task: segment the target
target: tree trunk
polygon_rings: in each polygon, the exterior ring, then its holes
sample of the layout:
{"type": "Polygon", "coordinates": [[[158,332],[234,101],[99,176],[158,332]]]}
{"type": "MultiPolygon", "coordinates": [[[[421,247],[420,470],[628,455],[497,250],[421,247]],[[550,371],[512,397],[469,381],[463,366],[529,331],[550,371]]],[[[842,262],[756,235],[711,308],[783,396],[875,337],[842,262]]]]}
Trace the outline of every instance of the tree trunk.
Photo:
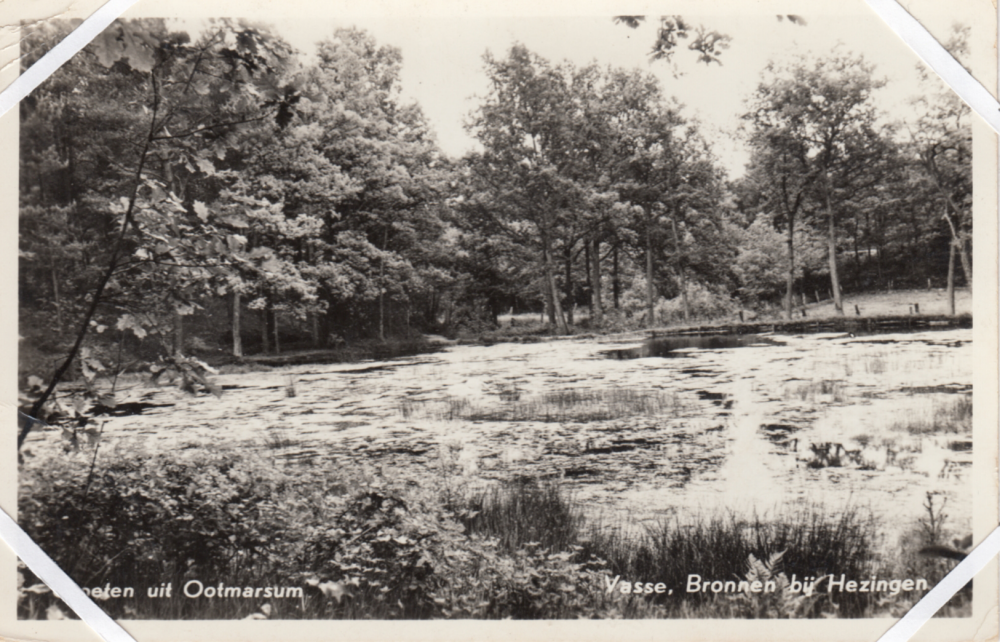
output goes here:
{"type": "Polygon", "coordinates": [[[602,326],[603,322],[603,315],[601,295],[600,248],[600,242],[596,239],[591,241],[590,254],[590,258],[592,262],[592,266],[589,272],[591,276],[591,307],[592,323],[593,327],[598,328],[602,326]]]}
{"type": "Polygon", "coordinates": [[[59,327],[61,328],[63,323],[63,318],[58,273],[54,266],[51,270],[51,275],[53,299],[54,306],[56,314],[56,320],[59,327]]]}
{"type": "MultiPolygon", "coordinates": [[[[957,246],[964,274],[970,293],[972,293],[972,271],[970,262],[967,254],[964,240],[960,238],[953,220],[946,209],[943,216],[949,226],[951,233],[953,244],[957,246]]],[[[953,208],[955,207],[950,198],[947,204],[953,208]]]]}
{"type": "Polygon", "coordinates": [[[861,266],[859,254],[859,248],[858,233],[859,227],[857,213],[855,213],[855,218],[852,232],[854,273],[853,284],[854,289],[858,291],[861,281],[861,266]]]}
{"type": "Polygon", "coordinates": [[[573,295],[572,252],[572,247],[567,243],[564,253],[565,275],[565,286],[567,325],[574,325],[574,318],[575,300],[573,295]]]}
{"type": "Polygon", "coordinates": [[[569,334],[567,323],[563,313],[555,277],[555,267],[551,255],[547,238],[543,238],[543,257],[545,269],[545,276],[551,297],[551,303],[550,314],[554,314],[554,319],[558,333],[564,335],[569,334]]]}
{"type": "Polygon", "coordinates": [[[791,320],[793,315],[792,308],[792,301],[794,284],[795,266],[794,235],[794,217],[790,216],[787,223],[788,227],[786,240],[787,248],[788,266],[786,278],[785,313],[786,319],[791,320]]]}
{"type": "Polygon", "coordinates": [[[261,311],[262,318],[261,325],[261,329],[262,349],[264,354],[268,354],[270,350],[269,325],[268,320],[269,315],[268,313],[269,307],[265,306],[261,311]]]}
{"type": "Polygon", "coordinates": [[[174,355],[183,355],[184,339],[185,341],[184,330],[183,317],[178,310],[174,310],[174,355]]]}
{"type": "Polygon", "coordinates": [[[278,310],[272,310],[274,342],[275,354],[280,354],[279,327],[278,318],[279,320],[278,310]]]}
{"type": "Polygon", "coordinates": [[[547,261],[543,260],[543,273],[542,288],[544,297],[542,317],[544,323],[546,316],[549,325],[555,327],[556,325],[555,307],[554,302],[555,298],[553,293],[554,289],[551,284],[549,278],[547,261]]]}
{"type": "Polygon", "coordinates": [[[318,315],[314,312],[309,312],[310,330],[312,346],[314,349],[318,349],[322,347],[321,343],[319,323],[318,315]]]}
{"type": "Polygon", "coordinates": [[[380,259],[379,278],[379,294],[378,301],[379,323],[379,338],[383,343],[385,340],[384,325],[384,288],[383,277],[384,263],[380,259]]]}
{"type": "Polygon", "coordinates": [[[241,297],[239,293],[234,291],[232,294],[231,334],[232,340],[232,354],[236,357],[243,357],[243,350],[241,332],[241,297]]]}
{"type": "Polygon", "coordinates": [[[687,290],[686,277],[682,268],[679,272],[679,284],[681,295],[684,319],[685,323],[690,323],[690,306],[688,292],[687,290]]]}
{"type": "Polygon", "coordinates": [[[652,239],[652,223],[650,220],[647,225],[646,236],[646,280],[647,326],[651,328],[656,326],[655,311],[655,293],[653,279],[653,273],[654,267],[652,251],[653,246],[652,239]]]}
{"type": "Polygon", "coordinates": [[[825,202],[828,220],[828,243],[829,263],[831,283],[831,292],[835,307],[836,315],[843,316],[843,305],[837,267],[836,244],[836,233],[834,215],[831,204],[830,193],[829,177],[827,177],[827,188],[825,191],[825,202]]]}
{"type": "Polygon", "coordinates": [[[959,252],[964,275],[971,295],[972,289],[972,267],[968,257],[965,242],[961,237],[955,223],[961,213],[951,196],[942,186],[936,165],[932,156],[924,157],[924,162],[940,194],[944,197],[946,206],[943,216],[948,224],[954,241],[959,241],[957,248],[959,252]],[[950,210],[955,219],[948,215],[950,210]]]}
{"type": "Polygon", "coordinates": [[[434,288],[431,292],[431,295],[424,316],[426,322],[433,327],[437,325],[438,321],[438,313],[440,297],[440,292],[438,288],[434,288]]]}
{"type": "Polygon", "coordinates": [[[615,310],[620,309],[620,289],[619,266],[619,243],[617,240],[613,246],[612,267],[612,275],[613,305],[615,310]]]}
{"type": "Polygon", "coordinates": [[[950,250],[949,255],[947,282],[947,296],[950,315],[955,315],[955,295],[954,286],[955,258],[956,252],[955,241],[952,241],[949,245],[950,250]]]}
{"type": "Polygon", "coordinates": [[[384,294],[385,290],[384,275],[384,254],[387,243],[387,238],[388,230],[384,230],[383,235],[382,253],[379,262],[379,296],[378,300],[379,312],[379,340],[385,342],[385,327],[384,294]]]}
{"type": "Polygon", "coordinates": [[[884,285],[883,262],[884,246],[880,238],[876,243],[877,261],[878,283],[879,289],[883,289],[884,285]]]}
{"type": "Polygon", "coordinates": [[[681,264],[681,253],[678,233],[676,223],[676,218],[671,218],[671,223],[675,244],[675,253],[678,264],[677,268],[678,276],[678,283],[681,295],[682,301],[684,319],[685,323],[690,323],[690,308],[688,294],[686,284],[686,278],[683,267],[681,264]]]}

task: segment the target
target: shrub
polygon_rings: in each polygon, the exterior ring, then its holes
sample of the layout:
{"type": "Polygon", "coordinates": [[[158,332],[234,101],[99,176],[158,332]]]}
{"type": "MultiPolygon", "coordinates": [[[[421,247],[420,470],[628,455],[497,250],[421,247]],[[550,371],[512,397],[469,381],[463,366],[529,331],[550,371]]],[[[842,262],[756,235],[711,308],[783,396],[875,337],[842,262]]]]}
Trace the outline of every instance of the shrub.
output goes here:
{"type": "Polygon", "coordinates": [[[735,612],[734,616],[756,619],[765,618],[790,618],[807,616],[820,598],[820,593],[807,593],[790,590],[791,583],[787,575],[782,569],[782,561],[784,550],[771,555],[767,560],[758,560],[751,552],[746,563],[746,573],[741,577],[750,583],[759,582],[764,585],[768,582],[774,582],[777,587],[776,591],[756,593],[749,592],[728,596],[732,603],[735,612]]]}
{"type": "Polygon", "coordinates": [[[620,607],[603,594],[604,562],[593,558],[585,560],[579,547],[568,551],[549,551],[534,542],[507,554],[501,552],[496,541],[475,536],[468,539],[468,545],[457,549],[448,558],[448,581],[435,592],[435,602],[440,605],[442,615],[453,618],[470,618],[563,619],[585,617],[613,617],[620,607]]]}
{"type": "Polygon", "coordinates": [[[601,329],[608,333],[622,333],[634,331],[644,327],[643,320],[643,316],[641,312],[635,313],[621,309],[617,309],[611,308],[604,311],[603,320],[601,329]]]}
{"type": "MultiPolygon", "coordinates": [[[[532,504],[513,509],[512,531],[522,535],[516,540],[498,530],[496,538],[470,533],[456,515],[462,509],[445,505],[443,489],[425,479],[368,479],[350,470],[326,477],[311,469],[285,468],[264,457],[236,448],[220,448],[216,453],[186,448],[163,453],[116,453],[100,457],[98,472],[87,487],[88,458],[80,456],[36,460],[23,470],[19,506],[24,529],[82,586],[136,586],[136,600],[104,602],[104,607],[115,617],[222,619],[261,616],[260,609],[277,618],[565,617],[590,614],[600,586],[597,561],[578,563],[572,553],[547,549],[526,541],[544,533],[515,525],[548,499],[570,509],[554,490],[527,489],[520,495],[532,504]],[[176,593],[184,581],[192,578],[234,586],[259,586],[279,578],[307,589],[303,600],[262,603],[251,601],[146,600],[141,587],[172,581],[176,593]]],[[[67,612],[25,568],[19,584],[19,611],[24,618],[67,612]]]]}
{"type": "MultiPolygon", "coordinates": [[[[723,317],[732,317],[740,309],[740,305],[732,299],[727,293],[715,288],[710,288],[698,282],[688,283],[688,303],[691,320],[700,319],[713,319],[723,317]]],[[[680,295],[671,299],[661,299],[656,305],[656,316],[659,324],[677,324],[685,322],[683,299],[680,295]]]]}
{"type": "MultiPolygon", "coordinates": [[[[885,565],[875,560],[876,528],[872,518],[852,509],[832,513],[817,505],[771,516],[718,514],[689,523],[662,522],[638,531],[585,520],[583,508],[553,483],[517,479],[457,499],[447,480],[428,473],[420,477],[370,478],[349,468],[328,472],[300,464],[281,464],[244,448],[216,446],[214,451],[180,448],[158,454],[113,452],[103,455],[89,484],[89,456],[38,458],[22,468],[19,504],[23,528],[82,586],[134,586],[137,599],[103,603],[113,617],[211,619],[254,618],[382,618],[773,617],[870,616],[911,598],[875,603],[859,592],[837,595],[838,608],[823,595],[803,601],[794,595],[750,596],[682,594],[689,572],[707,579],[770,577],[783,586],[791,579],[837,572],[852,577],[882,576],[885,565]],[[183,580],[224,581],[227,586],[261,586],[276,580],[305,589],[302,600],[146,600],[143,588],[172,580],[176,594],[183,580]],[[627,596],[605,590],[608,579],[619,575],[625,581],[662,581],[682,595],[627,596]]],[[[63,616],[61,605],[25,568],[18,578],[20,617],[63,616]]],[[[942,537],[942,512],[929,509],[931,539],[942,537]]],[[[911,572],[913,560],[903,560],[896,567],[911,572]]]]}
{"type": "MultiPolygon", "coordinates": [[[[955,549],[960,552],[972,544],[969,526],[955,528],[946,512],[947,498],[935,492],[927,492],[924,504],[925,514],[900,535],[898,545],[899,555],[891,561],[890,571],[885,574],[895,577],[918,577],[926,579],[931,587],[935,586],[954,568],[958,561],[941,555],[932,549],[941,547],[955,549]],[[963,535],[967,535],[966,542],[962,541],[963,535]]],[[[970,617],[972,607],[972,581],[946,603],[939,612],[939,616],[952,617],[970,617]]],[[[897,617],[904,615],[921,596],[913,596],[890,605],[890,614],[897,617]]]]}
{"type": "Polygon", "coordinates": [[[431,592],[444,580],[437,574],[439,561],[448,549],[456,549],[462,532],[461,526],[445,514],[439,503],[426,496],[405,498],[390,490],[369,489],[345,499],[342,508],[323,522],[326,527],[312,523],[306,532],[305,546],[298,567],[314,569],[313,582],[334,583],[346,590],[351,599],[327,604],[326,615],[342,617],[426,618],[434,616],[437,608],[431,592]]]}
{"type": "Polygon", "coordinates": [[[275,546],[275,534],[284,530],[283,514],[273,502],[289,481],[272,467],[235,449],[215,453],[201,449],[105,459],[88,486],[88,460],[81,457],[48,460],[23,472],[18,512],[24,528],[70,575],[87,587],[97,580],[121,586],[145,583],[151,578],[173,578],[196,573],[205,576],[228,574],[242,561],[271,553],[275,546]]]}

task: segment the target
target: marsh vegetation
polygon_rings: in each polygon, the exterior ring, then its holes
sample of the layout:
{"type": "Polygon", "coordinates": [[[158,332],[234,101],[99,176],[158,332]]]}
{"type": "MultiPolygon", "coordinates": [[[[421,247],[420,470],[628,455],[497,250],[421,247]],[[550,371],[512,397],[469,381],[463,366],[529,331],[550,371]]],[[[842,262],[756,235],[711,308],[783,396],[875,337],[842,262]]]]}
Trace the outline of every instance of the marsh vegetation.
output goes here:
{"type": "MultiPolygon", "coordinates": [[[[971,531],[971,334],[968,330],[871,336],[799,335],[736,347],[680,349],[667,357],[612,358],[608,351],[636,349],[595,339],[486,346],[452,346],[431,355],[357,364],[297,366],[216,377],[227,392],[220,398],[126,382],[139,414],[104,418],[100,443],[69,439],[71,430],[39,430],[25,445],[20,510],[28,530],[55,554],[69,560],[75,577],[86,585],[142,585],[196,577],[249,586],[276,578],[308,588],[299,603],[240,604],[182,605],[147,599],[119,612],[128,617],[785,617],[900,615],[920,594],[767,596],[683,593],[688,574],[711,578],[771,577],[775,582],[827,575],[940,579],[953,562],[919,556],[922,547],[949,544],[971,531]],[[675,594],[625,597],[605,589],[612,577],[671,585],[675,594]]],[[[966,613],[970,597],[959,595],[946,614],[966,613]]]]}

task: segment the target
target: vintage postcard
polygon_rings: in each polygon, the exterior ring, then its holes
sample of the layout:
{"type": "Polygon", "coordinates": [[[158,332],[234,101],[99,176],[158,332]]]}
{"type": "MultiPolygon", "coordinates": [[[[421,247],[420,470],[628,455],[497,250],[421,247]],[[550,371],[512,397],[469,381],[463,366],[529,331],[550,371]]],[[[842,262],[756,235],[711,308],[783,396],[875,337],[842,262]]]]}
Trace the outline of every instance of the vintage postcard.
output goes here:
{"type": "MultiPolygon", "coordinates": [[[[997,526],[997,136],[863,1],[589,3],[207,3],[142,0],[0,118],[4,243],[5,312],[0,504],[89,597],[138,640],[512,639],[877,640],[997,526]]],[[[0,638],[91,641],[98,637],[25,562],[0,545],[0,638]]],[[[988,0],[924,1],[902,3],[994,95],[997,75],[996,9],[988,0]]],[[[100,3],[3,5],[3,87],[68,36],[100,3]]],[[[997,566],[995,560],[924,625],[915,639],[965,641],[997,637],[997,566]]]]}

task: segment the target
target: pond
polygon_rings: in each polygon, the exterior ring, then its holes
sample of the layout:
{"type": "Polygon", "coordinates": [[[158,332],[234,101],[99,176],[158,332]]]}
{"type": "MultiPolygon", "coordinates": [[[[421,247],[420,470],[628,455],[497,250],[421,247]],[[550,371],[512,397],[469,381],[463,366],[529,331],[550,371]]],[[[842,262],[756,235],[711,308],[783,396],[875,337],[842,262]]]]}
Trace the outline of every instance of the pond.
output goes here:
{"type": "MultiPolygon", "coordinates": [[[[141,415],[107,417],[105,442],[127,449],[133,444],[152,449],[245,441],[284,460],[328,468],[350,463],[387,473],[412,466],[429,474],[454,475],[470,486],[524,475],[558,480],[593,513],[635,524],[674,515],[683,520],[721,510],[766,509],[820,501],[833,512],[851,504],[872,508],[890,536],[922,516],[927,491],[946,497],[950,526],[956,530],[971,529],[971,435],[972,333],[971,329],[858,337],[841,334],[671,340],[656,347],[596,339],[449,347],[438,353],[378,362],[284,367],[265,372],[219,376],[223,397],[189,396],[176,389],[135,386],[119,395],[127,402],[150,404],[141,415]],[[942,432],[943,425],[959,426],[958,431],[942,432]]],[[[58,431],[40,431],[29,437],[28,450],[55,446],[58,431]]]]}
{"type": "Polygon", "coordinates": [[[726,334],[724,335],[709,335],[675,336],[657,338],[644,341],[640,346],[631,348],[609,350],[602,353],[610,358],[621,359],[632,359],[654,357],[672,357],[689,356],[690,349],[713,350],[758,345],[782,345],[772,337],[753,334],[726,334]]]}

